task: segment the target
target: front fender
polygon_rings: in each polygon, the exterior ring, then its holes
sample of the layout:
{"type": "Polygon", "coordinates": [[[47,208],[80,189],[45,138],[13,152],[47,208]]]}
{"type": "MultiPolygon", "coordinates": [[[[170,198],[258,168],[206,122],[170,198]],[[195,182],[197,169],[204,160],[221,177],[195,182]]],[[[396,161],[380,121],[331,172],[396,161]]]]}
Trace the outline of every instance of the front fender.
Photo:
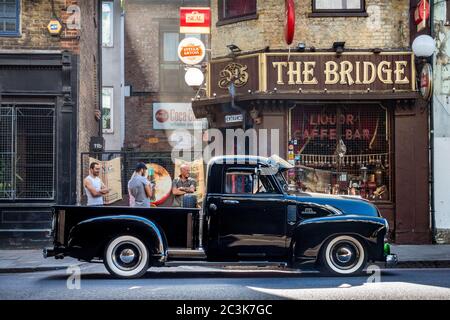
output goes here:
{"type": "Polygon", "coordinates": [[[128,215],[117,215],[113,216],[106,216],[93,218],[82,221],[75,225],[69,232],[68,247],[71,256],[85,260],[90,260],[96,257],[103,257],[103,251],[108,242],[114,237],[123,234],[128,234],[138,236],[146,244],[154,258],[158,258],[158,260],[164,260],[167,256],[167,241],[164,233],[160,227],[154,222],[143,217],[128,215]]]}
{"type": "Polygon", "coordinates": [[[379,261],[383,261],[384,257],[384,239],[387,229],[387,223],[384,218],[367,216],[345,215],[337,216],[310,219],[299,222],[294,229],[291,241],[291,251],[295,260],[306,261],[316,261],[324,243],[331,238],[340,235],[353,235],[363,242],[366,247],[368,252],[369,260],[379,261]]]}

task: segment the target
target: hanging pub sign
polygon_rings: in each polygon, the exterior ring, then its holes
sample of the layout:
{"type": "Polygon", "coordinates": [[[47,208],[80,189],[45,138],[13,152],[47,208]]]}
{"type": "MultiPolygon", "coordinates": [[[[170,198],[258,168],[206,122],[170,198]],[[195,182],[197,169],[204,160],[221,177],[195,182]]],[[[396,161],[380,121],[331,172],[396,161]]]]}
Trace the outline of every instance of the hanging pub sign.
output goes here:
{"type": "Polygon", "coordinates": [[[429,63],[425,63],[423,67],[420,74],[420,81],[419,90],[421,95],[423,99],[427,101],[430,99],[432,91],[432,80],[433,82],[432,73],[432,67],[429,63]]]}
{"type": "Polygon", "coordinates": [[[210,8],[204,7],[194,7],[190,8],[186,7],[180,7],[180,33],[189,34],[210,34],[210,23],[211,17],[210,8]]]}
{"type": "Polygon", "coordinates": [[[210,62],[209,79],[209,96],[228,96],[227,85],[232,82],[236,84],[236,94],[247,94],[249,92],[286,93],[294,92],[299,94],[306,93],[383,93],[414,92],[416,88],[414,58],[412,52],[384,52],[377,54],[369,52],[347,52],[337,55],[333,52],[318,52],[314,53],[290,53],[289,58],[287,53],[266,53],[243,55],[233,59],[222,59],[210,62]]]}

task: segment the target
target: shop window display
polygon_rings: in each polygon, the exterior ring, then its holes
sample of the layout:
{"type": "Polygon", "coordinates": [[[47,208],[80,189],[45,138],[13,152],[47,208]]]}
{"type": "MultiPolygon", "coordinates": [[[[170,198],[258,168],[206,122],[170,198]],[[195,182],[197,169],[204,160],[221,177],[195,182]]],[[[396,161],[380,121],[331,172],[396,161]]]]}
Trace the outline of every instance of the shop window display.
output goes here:
{"type": "Polygon", "coordinates": [[[382,106],[377,104],[369,105],[327,105],[322,107],[314,106],[298,106],[291,111],[291,136],[288,148],[288,159],[295,162],[295,169],[290,172],[289,177],[290,183],[295,185],[296,191],[303,191],[360,196],[371,201],[391,201],[391,181],[389,115],[388,110],[382,106]]]}

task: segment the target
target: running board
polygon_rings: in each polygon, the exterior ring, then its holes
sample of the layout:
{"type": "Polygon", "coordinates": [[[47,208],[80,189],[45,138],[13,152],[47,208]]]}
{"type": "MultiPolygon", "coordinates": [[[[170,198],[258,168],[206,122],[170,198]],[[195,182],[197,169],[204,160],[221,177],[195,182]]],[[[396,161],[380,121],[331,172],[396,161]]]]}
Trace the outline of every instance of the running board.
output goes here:
{"type": "Polygon", "coordinates": [[[192,260],[202,260],[206,259],[206,255],[203,249],[198,249],[194,250],[190,249],[169,249],[168,252],[168,260],[185,260],[183,259],[192,260]]]}
{"type": "Polygon", "coordinates": [[[191,266],[214,267],[231,267],[233,268],[238,267],[242,268],[259,267],[267,267],[271,268],[275,267],[280,268],[287,268],[287,262],[280,262],[258,261],[237,261],[231,262],[209,261],[190,261],[172,260],[165,263],[165,266],[171,267],[182,266],[191,266]]]}

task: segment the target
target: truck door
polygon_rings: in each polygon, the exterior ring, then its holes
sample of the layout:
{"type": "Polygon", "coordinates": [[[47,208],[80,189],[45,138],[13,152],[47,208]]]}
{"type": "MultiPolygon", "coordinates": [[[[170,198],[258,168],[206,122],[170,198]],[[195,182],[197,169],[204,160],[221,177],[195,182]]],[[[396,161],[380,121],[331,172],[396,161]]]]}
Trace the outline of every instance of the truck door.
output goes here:
{"type": "Polygon", "coordinates": [[[286,207],[283,194],[278,189],[271,176],[259,175],[255,174],[254,168],[242,169],[229,168],[224,173],[223,190],[218,203],[217,213],[218,249],[220,254],[244,259],[249,258],[256,260],[277,256],[283,256],[287,254],[286,241],[286,207]]]}

